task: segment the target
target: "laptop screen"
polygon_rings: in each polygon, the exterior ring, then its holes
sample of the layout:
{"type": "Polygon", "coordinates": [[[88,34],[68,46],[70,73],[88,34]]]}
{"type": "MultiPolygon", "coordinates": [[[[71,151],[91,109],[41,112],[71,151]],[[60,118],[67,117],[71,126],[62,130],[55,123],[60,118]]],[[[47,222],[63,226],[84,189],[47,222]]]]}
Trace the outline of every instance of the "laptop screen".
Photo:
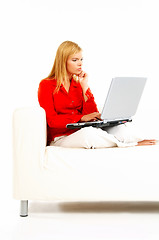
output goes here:
{"type": "Polygon", "coordinates": [[[135,115],[141,97],[144,89],[145,84],[147,79],[146,78],[136,77],[116,77],[118,78],[113,78],[109,89],[102,113],[101,118],[106,120],[127,119],[128,119],[135,115]]]}

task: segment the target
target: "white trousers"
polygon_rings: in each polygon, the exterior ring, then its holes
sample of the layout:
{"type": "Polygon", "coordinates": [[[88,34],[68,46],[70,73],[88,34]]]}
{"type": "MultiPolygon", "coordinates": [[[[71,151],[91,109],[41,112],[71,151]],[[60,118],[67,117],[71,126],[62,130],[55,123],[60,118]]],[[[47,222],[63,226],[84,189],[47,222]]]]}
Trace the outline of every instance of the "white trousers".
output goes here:
{"type": "Polygon", "coordinates": [[[51,142],[50,146],[57,146],[69,148],[86,148],[88,149],[93,148],[97,148],[118,147],[126,147],[133,146],[137,145],[137,142],[143,140],[143,138],[135,136],[135,135],[131,129],[130,123],[125,123],[127,124],[124,124],[112,127],[107,127],[105,131],[99,128],[89,127],[87,127],[83,128],[68,136],[63,136],[55,138],[54,141],[51,142]]]}

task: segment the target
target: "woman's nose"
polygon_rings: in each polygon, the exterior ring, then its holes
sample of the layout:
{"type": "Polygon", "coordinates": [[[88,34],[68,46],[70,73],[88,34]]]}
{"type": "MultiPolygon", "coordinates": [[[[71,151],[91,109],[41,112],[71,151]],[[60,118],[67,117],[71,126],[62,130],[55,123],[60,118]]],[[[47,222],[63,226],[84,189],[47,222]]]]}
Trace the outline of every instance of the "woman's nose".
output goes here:
{"type": "Polygon", "coordinates": [[[82,66],[82,62],[81,59],[78,63],[79,66],[82,66]]]}

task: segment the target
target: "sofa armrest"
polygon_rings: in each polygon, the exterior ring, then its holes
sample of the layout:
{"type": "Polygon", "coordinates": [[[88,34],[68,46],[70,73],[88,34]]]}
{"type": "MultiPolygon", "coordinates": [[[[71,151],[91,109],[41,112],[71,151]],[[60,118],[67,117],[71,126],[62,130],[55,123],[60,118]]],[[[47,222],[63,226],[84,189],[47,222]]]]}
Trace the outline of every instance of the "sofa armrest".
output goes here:
{"type": "MultiPolygon", "coordinates": [[[[38,179],[40,169],[41,169],[44,158],[46,143],[46,117],[44,109],[40,107],[23,108],[16,109],[13,114],[13,162],[14,160],[13,167],[13,194],[15,198],[21,199],[20,192],[24,192],[25,186],[32,186],[32,179],[38,179]],[[30,185],[28,184],[30,180],[30,185]]],[[[24,200],[24,194],[22,198],[24,200]]]]}

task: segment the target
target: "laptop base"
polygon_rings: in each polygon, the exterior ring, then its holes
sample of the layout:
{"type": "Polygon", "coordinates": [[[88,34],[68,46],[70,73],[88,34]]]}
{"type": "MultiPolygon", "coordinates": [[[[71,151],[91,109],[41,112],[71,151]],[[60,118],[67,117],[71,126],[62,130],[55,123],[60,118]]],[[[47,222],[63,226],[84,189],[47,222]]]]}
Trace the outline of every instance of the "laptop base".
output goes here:
{"type": "Polygon", "coordinates": [[[133,121],[131,120],[133,119],[125,119],[127,120],[113,121],[104,123],[103,121],[87,122],[80,123],[68,124],[65,126],[69,129],[78,129],[86,127],[93,126],[91,127],[102,128],[100,129],[107,127],[111,127],[123,124],[129,122],[133,121]]]}

